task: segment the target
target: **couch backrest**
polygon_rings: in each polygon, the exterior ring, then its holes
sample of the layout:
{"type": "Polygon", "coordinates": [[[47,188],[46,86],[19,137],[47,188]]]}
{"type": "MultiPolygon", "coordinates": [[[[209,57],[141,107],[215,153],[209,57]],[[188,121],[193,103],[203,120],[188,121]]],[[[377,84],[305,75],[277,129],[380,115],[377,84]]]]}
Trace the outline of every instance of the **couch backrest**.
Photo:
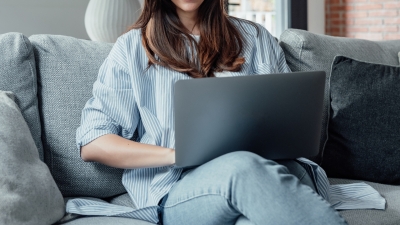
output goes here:
{"type": "Polygon", "coordinates": [[[21,110],[23,116],[29,127],[34,140],[39,152],[40,158],[43,162],[44,158],[43,149],[41,139],[41,130],[37,97],[37,81],[34,55],[32,46],[28,38],[19,33],[8,33],[0,35],[0,90],[7,91],[12,91],[15,95],[17,104],[21,110]]]}
{"type": "Polygon", "coordinates": [[[38,82],[38,95],[43,134],[44,159],[64,196],[87,196],[105,198],[126,192],[121,182],[123,170],[109,167],[96,163],[86,163],[80,157],[80,153],[75,140],[76,130],[79,126],[82,109],[91,96],[93,84],[97,77],[98,70],[112,48],[111,44],[82,40],[70,37],[51,35],[34,35],[29,38],[33,46],[37,70],[38,82]]]}
{"type": "Polygon", "coordinates": [[[372,41],[323,35],[315,34],[304,30],[288,29],[280,35],[280,44],[285,54],[287,62],[292,71],[303,71],[322,70],[326,72],[327,78],[325,93],[324,104],[323,126],[321,131],[320,154],[312,160],[320,163],[323,152],[322,151],[327,139],[327,126],[329,115],[329,106],[330,102],[329,95],[329,82],[331,66],[335,56],[340,55],[349,57],[368,62],[392,65],[399,65],[398,53],[400,52],[400,40],[388,41],[372,41]]]}

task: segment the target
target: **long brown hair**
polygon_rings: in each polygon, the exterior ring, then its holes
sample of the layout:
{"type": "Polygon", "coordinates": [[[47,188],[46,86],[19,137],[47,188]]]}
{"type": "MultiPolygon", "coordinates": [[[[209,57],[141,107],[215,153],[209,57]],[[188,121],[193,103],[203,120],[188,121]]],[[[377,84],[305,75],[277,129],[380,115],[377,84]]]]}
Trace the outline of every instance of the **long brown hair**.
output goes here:
{"type": "Polygon", "coordinates": [[[153,65],[160,65],[181,72],[185,73],[194,78],[209,77],[213,77],[215,72],[230,71],[240,71],[245,60],[241,55],[244,44],[244,39],[241,33],[230,20],[224,9],[224,0],[205,0],[199,8],[197,25],[200,31],[200,40],[198,44],[188,30],[182,24],[177,14],[175,4],[170,0],[145,0],[143,10],[138,20],[129,30],[136,29],[141,29],[142,35],[142,42],[149,60],[149,67],[153,65]]]}

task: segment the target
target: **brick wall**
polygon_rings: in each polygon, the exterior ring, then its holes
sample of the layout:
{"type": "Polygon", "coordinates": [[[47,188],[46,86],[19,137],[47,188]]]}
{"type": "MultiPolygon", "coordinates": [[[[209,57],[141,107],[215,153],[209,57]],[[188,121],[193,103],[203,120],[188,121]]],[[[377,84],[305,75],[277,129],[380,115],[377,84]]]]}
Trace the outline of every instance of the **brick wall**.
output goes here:
{"type": "Polygon", "coordinates": [[[400,0],[326,0],[326,34],[336,36],[348,37],[375,40],[387,40],[400,39],[400,0]]]}

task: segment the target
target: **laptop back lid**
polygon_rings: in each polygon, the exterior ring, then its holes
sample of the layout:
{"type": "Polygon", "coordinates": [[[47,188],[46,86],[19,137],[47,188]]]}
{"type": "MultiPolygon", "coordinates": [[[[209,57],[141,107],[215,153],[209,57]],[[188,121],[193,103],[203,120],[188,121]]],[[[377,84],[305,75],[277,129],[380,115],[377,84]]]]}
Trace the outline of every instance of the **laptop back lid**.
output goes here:
{"type": "Polygon", "coordinates": [[[272,159],[290,159],[300,157],[310,157],[318,154],[321,128],[323,103],[325,83],[325,72],[320,71],[304,72],[233,77],[195,79],[178,81],[175,85],[174,105],[175,109],[176,165],[182,167],[200,165],[226,153],[243,150],[253,152],[265,158],[272,159]]]}

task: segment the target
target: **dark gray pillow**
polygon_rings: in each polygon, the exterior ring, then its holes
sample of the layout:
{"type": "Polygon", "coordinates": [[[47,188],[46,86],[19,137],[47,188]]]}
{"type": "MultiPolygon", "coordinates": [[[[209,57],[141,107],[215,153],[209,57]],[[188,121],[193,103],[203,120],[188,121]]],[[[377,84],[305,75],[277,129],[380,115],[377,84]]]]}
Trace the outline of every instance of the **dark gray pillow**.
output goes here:
{"type": "Polygon", "coordinates": [[[11,92],[6,92],[0,91],[0,224],[52,224],[62,218],[65,211],[65,207],[63,198],[45,163],[40,160],[38,151],[27,124],[24,119],[18,107],[14,101],[15,97],[11,92]]]}
{"type": "Polygon", "coordinates": [[[333,62],[330,83],[330,117],[328,127],[328,140],[324,152],[322,166],[326,171],[329,177],[348,178],[391,184],[400,184],[400,71],[400,67],[362,62],[347,57],[337,56],[333,62]]]}
{"type": "Polygon", "coordinates": [[[329,95],[329,79],[332,62],[335,56],[341,55],[366,61],[391,65],[398,65],[399,63],[397,55],[400,49],[400,40],[382,41],[371,41],[353,38],[335,37],[327,35],[316,34],[303,30],[291,29],[287,29],[280,35],[280,45],[284,51],[287,62],[292,71],[305,71],[322,70],[326,72],[327,78],[324,102],[325,108],[323,114],[320,147],[320,154],[311,159],[320,164],[322,157],[322,151],[327,139],[326,128],[328,121],[329,95]]]}

